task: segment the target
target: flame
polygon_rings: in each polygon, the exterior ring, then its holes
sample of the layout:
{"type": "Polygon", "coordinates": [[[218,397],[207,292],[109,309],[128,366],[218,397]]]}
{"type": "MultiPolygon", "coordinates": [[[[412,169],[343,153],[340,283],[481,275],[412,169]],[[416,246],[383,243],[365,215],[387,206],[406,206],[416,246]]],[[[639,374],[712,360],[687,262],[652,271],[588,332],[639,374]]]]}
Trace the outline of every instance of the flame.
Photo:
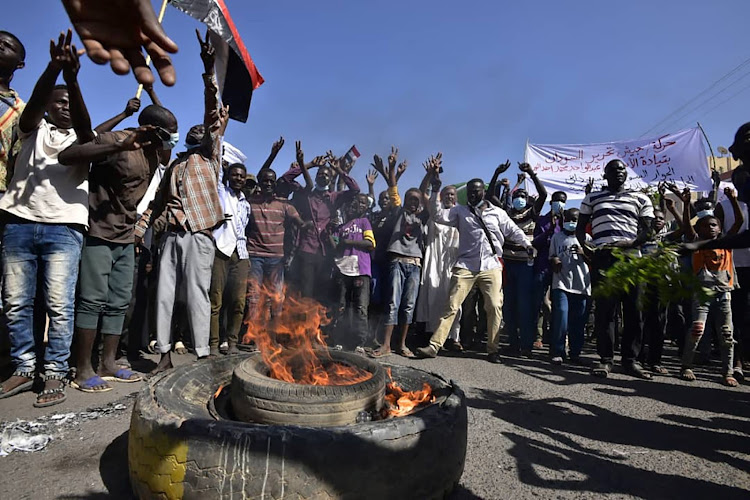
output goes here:
{"type": "Polygon", "coordinates": [[[280,293],[263,286],[258,289],[259,298],[255,309],[245,321],[247,332],[243,337],[243,343],[255,342],[266,365],[269,369],[271,378],[292,383],[311,385],[349,385],[363,381],[373,377],[370,372],[338,362],[332,361],[320,327],[330,324],[326,308],[315,300],[302,297],[295,293],[288,293],[285,287],[280,293]],[[271,311],[278,311],[276,316],[269,315],[269,303],[271,311]]]}
{"type": "Polygon", "coordinates": [[[414,391],[404,391],[397,383],[393,381],[391,374],[391,369],[387,367],[386,371],[390,381],[386,386],[385,405],[388,417],[397,417],[404,416],[412,412],[415,408],[424,403],[431,403],[435,401],[435,397],[429,384],[423,383],[422,390],[414,391]]]}
{"type": "Polygon", "coordinates": [[[220,385],[214,395],[214,399],[218,398],[224,387],[223,385],[220,385]]]}

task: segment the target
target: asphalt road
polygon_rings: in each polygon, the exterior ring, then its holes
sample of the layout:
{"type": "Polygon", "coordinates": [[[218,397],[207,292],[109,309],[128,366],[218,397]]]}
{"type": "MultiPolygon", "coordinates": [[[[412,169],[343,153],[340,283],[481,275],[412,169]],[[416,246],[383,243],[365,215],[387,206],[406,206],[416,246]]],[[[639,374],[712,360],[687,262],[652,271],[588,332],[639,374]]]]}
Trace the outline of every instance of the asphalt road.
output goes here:
{"type": "MultiPolygon", "coordinates": [[[[750,498],[750,383],[734,390],[719,385],[718,365],[696,371],[700,381],[691,384],[666,375],[646,382],[615,373],[606,380],[592,378],[584,367],[552,367],[541,354],[534,360],[504,359],[504,365],[491,365],[480,354],[466,353],[461,356],[441,356],[433,360],[409,360],[390,355],[388,362],[412,365],[454,380],[466,391],[469,410],[468,450],[465,471],[453,499],[598,498],[720,498],[724,500],[750,498]]],[[[40,452],[15,452],[0,458],[0,499],[85,499],[130,498],[127,476],[127,434],[132,401],[128,396],[143,384],[117,384],[112,392],[92,395],[69,389],[66,403],[42,410],[32,408],[33,394],[28,393],[0,401],[0,421],[31,420],[53,429],[56,437],[40,452]],[[41,418],[74,413],[74,417],[41,418]]],[[[193,355],[178,356],[179,363],[192,362],[193,355]]],[[[678,370],[674,363],[667,363],[673,374],[678,370]]]]}

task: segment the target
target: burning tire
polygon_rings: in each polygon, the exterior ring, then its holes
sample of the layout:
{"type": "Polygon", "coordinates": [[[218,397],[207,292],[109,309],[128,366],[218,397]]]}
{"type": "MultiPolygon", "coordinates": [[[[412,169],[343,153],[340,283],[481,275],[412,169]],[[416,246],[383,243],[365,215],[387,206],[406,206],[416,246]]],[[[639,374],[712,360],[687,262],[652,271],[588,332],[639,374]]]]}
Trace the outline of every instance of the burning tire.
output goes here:
{"type": "Polygon", "coordinates": [[[268,369],[259,355],[253,356],[240,363],[234,371],[231,384],[231,397],[234,413],[241,421],[286,425],[325,426],[328,427],[353,423],[361,411],[379,411],[382,405],[385,382],[384,370],[380,364],[355,354],[331,350],[329,354],[332,361],[363,369],[373,375],[366,380],[350,385],[306,385],[294,384],[269,378],[268,369]]]}
{"type": "Polygon", "coordinates": [[[286,498],[350,498],[354,499],[411,498],[420,499],[441,498],[451,491],[462,474],[466,454],[467,414],[464,394],[458,386],[432,374],[407,367],[391,366],[393,378],[407,390],[417,389],[425,382],[432,385],[437,401],[405,417],[334,427],[266,425],[214,419],[207,406],[218,386],[231,383],[233,369],[248,356],[238,355],[194,363],[153,378],[139,394],[133,411],[129,436],[129,463],[131,482],[139,498],[227,498],[242,497],[275,499],[286,498]]]}

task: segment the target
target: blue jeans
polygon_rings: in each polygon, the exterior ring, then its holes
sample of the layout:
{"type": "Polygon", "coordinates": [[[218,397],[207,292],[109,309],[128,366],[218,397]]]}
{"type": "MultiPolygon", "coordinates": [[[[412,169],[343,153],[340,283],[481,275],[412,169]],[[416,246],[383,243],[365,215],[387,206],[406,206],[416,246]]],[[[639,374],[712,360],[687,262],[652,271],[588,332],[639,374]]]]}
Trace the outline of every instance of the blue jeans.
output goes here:
{"type": "Polygon", "coordinates": [[[75,294],[83,234],[67,226],[37,223],[6,224],[3,232],[2,265],[4,278],[2,294],[11,344],[11,356],[16,373],[36,372],[36,357],[33,318],[38,273],[42,285],[46,311],[49,318],[48,341],[44,357],[44,377],[62,377],[67,374],[71,343],[73,335],[75,294]]]}
{"type": "Polygon", "coordinates": [[[258,304],[264,295],[260,293],[262,286],[271,298],[270,306],[273,317],[278,317],[281,310],[281,300],[283,292],[284,276],[284,257],[264,257],[250,256],[248,274],[247,285],[245,321],[252,320],[267,310],[266,304],[258,304]]]}
{"type": "Polygon", "coordinates": [[[533,310],[533,299],[534,271],[533,266],[529,266],[526,261],[519,261],[505,260],[505,275],[503,315],[505,323],[504,331],[508,336],[511,348],[519,348],[523,350],[532,350],[534,341],[536,326],[536,317],[533,310]]]}
{"type": "Polygon", "coordinates": [[[566,333],[569,340],[570,357],[576,357],[580,356],[584,342],[584,330],[588,315],[587,309],[588,295],[571,293],[558,289],[551,290],[552,314],[550,333],[550,354],[554,357],[565,357],[565,347],[566,333]]]}
{"type": "Polygon", "coordinates": [[[388,317],[385,325],[410,324],[412,320],[416,301],[419,289],[421,273],[421,267],[417,265],[403,262],[398,260],[391,260],[389,263],[389,270],[390,286],[391,292],[388,304],[388,317]]]}

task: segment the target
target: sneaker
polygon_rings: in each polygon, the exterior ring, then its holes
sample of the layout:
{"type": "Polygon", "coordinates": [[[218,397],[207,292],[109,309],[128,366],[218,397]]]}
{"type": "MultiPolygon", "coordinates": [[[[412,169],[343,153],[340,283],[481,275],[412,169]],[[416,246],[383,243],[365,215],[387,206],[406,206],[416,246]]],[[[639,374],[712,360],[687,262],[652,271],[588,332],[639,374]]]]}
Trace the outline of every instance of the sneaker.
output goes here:
{"type": "Polygon", "coordinates": [[[592,368],[592,375],[602,378],[607,378],[609,374],[612,370],[612,364],[609,362],[597,362],[592,368]]]}
{"type": "Polygon", "coordinates": [[[554,365],[562,365],[563,362],[563,358],[560,356],[555,356],[551,358],[551,363],[554,365]]]}
{"type": "Polygon", "coordinates": [[[487,360],[491,363],[496,364],[501,364],[501,361],[499,353],[495,352],[491,353],[489,353],[488,356],[487,360]]]}
{"type": "Polygon", "coordinates": [[[229,347],[229,345],[227,341],[223,341],[219,346],[219,350],[221,354],[227,354],[229,347]]]}
{"type": "Polygon", "coordinates": [[[630,362],[623,364],[623,369],[625,373],[634,377],[639,378],[645,380],[652,380],[652,375],[643,369],[639,362],[630,362]]]}
{"type": "Polygon", "coordinates": [[[421,358],[436,358],[438,354],[438,350],[430,344],[426,346],[417,348],[417,356],[421,358]]]}
{"type": "Polygon", "coordinates": [[[362,346],[356,346],[354,350],[355,353],[358,354],[365,356],[366,355],[366,351],[364,347],[362,346]]]}
{"type": "Polygon", "coordinates": [[[733,368],[733,374],[734,378],[738,381],[744,381],[745,377],[743,370],[741,366],[740,366],[733,368]]]}

